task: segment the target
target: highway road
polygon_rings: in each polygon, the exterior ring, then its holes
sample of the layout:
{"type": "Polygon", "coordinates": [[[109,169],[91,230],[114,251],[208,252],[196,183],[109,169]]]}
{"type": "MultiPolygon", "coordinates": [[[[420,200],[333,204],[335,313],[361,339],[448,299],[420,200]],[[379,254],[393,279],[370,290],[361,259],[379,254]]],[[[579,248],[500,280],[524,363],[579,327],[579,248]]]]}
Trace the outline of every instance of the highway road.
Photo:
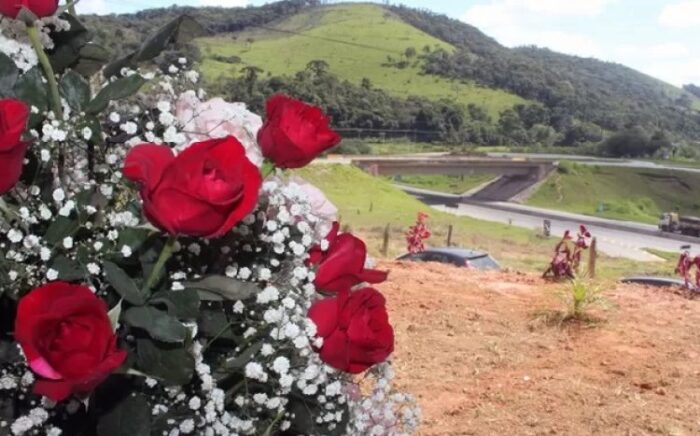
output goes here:
{"type": "Polygon", "coordinates": [[[483,202],[457,203],[459,196],[418,189],[405,186],[396,185],[402,189],[418,197],[436,209],[459,216],[468,216],[483,220],[504,223],[542,232],[544,219],[551,221],[551,232],[553,236],[562,235],[566,229],[575,231],[581,223],[585,224],[598,240],[598,247],[601,252],[613,257],[622,257],[643,262],[652,262],[662,260],[644,249],[650,248],[670,252],[679,252],[682,245],[691,244],[693,254],[700,254],[700,239],[660,232],[654,225],[613,220],[545,209],[504,202],[483,202]]]}

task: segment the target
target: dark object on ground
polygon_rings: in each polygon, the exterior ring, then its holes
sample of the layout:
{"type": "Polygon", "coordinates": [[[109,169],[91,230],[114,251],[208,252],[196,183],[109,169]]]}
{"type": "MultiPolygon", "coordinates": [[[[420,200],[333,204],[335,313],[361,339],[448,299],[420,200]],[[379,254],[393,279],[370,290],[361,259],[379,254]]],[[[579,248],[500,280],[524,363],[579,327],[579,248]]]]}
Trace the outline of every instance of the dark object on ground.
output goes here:
{"type": "Polygon", "coordinates": [[[430,248],[417,253],[411,253],[400,256],[397,260],[404,261],[435,262],[445,263],[463,267],[473,268],[485,270],[500,270],[500,266],[497,261],[485,252],[459,248],[430,248]]]}
{"type": "Polygon", "coordinates": [[[662,277],[646,276],[638,276],[634,277],[626,277],[621,280],[622,283],[629,283],[646,285],[662,287],[681,287],[685,288],[685,284],[684,280],[675,278],[662,277]]]}

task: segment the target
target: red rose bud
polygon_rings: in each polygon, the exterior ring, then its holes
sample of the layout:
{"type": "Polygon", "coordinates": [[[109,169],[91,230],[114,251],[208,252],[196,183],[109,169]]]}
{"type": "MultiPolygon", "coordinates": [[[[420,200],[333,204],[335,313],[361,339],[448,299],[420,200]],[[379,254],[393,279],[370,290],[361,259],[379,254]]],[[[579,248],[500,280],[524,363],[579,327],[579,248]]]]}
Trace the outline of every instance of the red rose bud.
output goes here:
{"type": "Polygon", "coordinates": [[[22,101],[14,99],[0,99],[0,195],[4,194],[14,187],[21,175],[24,158],[29,143],[20,141],[26,127],[29,116],[29,108],[22,101]]]}
{"type": "Polygon", "coordinates": [[[258,193],[262,180],[259,170],[246,156],[244,148],[236,138],[230,137],[194,143],[176,157],[168,146],[149,144],[135,146],[127,155],[123,172],[128,179],[140,183],[144,212],[149,221],[157,227],[173,235],[179,234],[198,237],[215,238],[225,234],[254,209],[258,199],[258,193]]]}
{"type": "Polygon", "coordinates": [[[86,287],[62,282],[53,282],[33,290],[19,301],[15,327],[15,336],[23,351],[32,370],[41,377],[34,386],[34,393],[46,396],[55,401],[61,401],[73,394],[83,396],[89,394],[126,360],[127,352],[117,348],[117,340],[108,317],[106,304],[86,287]]]}
{"type": "Polygon", "coordinates": [[[362,240],[348,233],[338,234],[339,224],[335,221],[331,230],[326,237],[329,243],[328,249],[324,252],[318,244],[310,249],[309,254],[308,265],[317,265],[314,283],[317,289],[328,292],[339,292],[348,290],[354,286],[364,282],[374,284],[384,282],[387,277],[387,272],[364,268],[367,256],[366,246],[362,240]]]}
{"type": "Polygon", "coordinates": [[[384,296],[373,288],[363,288],[348,295],[344,293],[336,298],[330,298],[318,301],[309,310],[308,316],[317,325],[317,335],[323,338],[323,344],[319,350],[319,356],[327,364],[337,369],[354,374],[359,373],[378,363],[384,362],[394,350],[394,333],[388,319],[384,296]]]}
{"type": "Polygon", "coordinates": [[[324,151],[336,145],[341,141],[341,137],[329,127],[329,120],[320,109],[284,95],[275,95],[266,102],[267,119],[257,135],[258,142],[265,157],[281,168],[299,168],[305,166],[324,151]]]}
{"type": "Polygon", "coordinates": [[[51,16],[55,14],[58,8],[58,0],[0,0],[0,14],[12,18],[16,18],[22,8],[24,8],[30,11],[39,18],[51,16]]]}

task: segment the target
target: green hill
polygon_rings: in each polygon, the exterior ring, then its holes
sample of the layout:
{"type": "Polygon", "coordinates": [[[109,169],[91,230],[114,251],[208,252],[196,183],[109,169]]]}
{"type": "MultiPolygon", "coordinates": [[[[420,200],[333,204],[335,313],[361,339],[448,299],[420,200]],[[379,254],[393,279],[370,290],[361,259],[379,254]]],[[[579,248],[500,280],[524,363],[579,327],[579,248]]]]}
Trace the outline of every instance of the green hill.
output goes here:
{"type": "Polygon", "coordinates": [[[255,111],[260,111],[268,94],[283,91],[322,106],[346,136],[384,135],[388,137],[409,136],[416,140],[463,144],[549,147],[582,147],[577,152],[610,153],[614,149],[601,142],[621,132],[643,140],[650,148],[631,141],[632,154],[648,155],[673,148],[687,158],[699,157],[697,146],[700,140],[700,99],[690,91],[678,88],[624,66],[594,59],[570,56],[535,47],[508,48],[464,22],[423,10],[367,3],[324,5],[319,0],[285,0],[256,7],[235,8],[193,7],[171,7],[118,16],[87,17],[88,26],[97,28],[96,41],[120,55],[134,48],[159,25],[183,13],[191,15],[206,27],[210,35],[197,41],[193,47],[181,47],[158,60],[165,66],[182,53],[198,62],[210,91],[223,97],[247,102],[255,111]],[[307,67],[311,61],[323,62],[323,75],[307,67]]]}
{"type": "Polygon", "coordinates": [[[421,73],[422,61],[416,57],[406,58],[406,49],[412,48],[420,54],[424,49],[454,51],[452,46],[409,25],[381,6],[370,4],[355,4],[314,8],[272,23],[241,32],[201,39],[199,43],[203,54],[202,71],[207,79],[212,80],[223,75],[237,75],[244,66],[253,65],[275,75],[293,74],[304,69],[311,60],[323,60],[328,63],[332,74],[359,85],[365,77],[375,86],[401,97],[413,95],[436,99],[446,98],[465,105],[472,103],[485,107],[490,114],[497,117],[500,111],[526,101],[514,94],[477,85],[472,81],[459,81],[421,73]],[[236,55],[242,62],[234,65],[215,60],[236,55]],[[405,60],[409,64],[402,68],[388,65],[389,57],[395,61],[405,60]]]}

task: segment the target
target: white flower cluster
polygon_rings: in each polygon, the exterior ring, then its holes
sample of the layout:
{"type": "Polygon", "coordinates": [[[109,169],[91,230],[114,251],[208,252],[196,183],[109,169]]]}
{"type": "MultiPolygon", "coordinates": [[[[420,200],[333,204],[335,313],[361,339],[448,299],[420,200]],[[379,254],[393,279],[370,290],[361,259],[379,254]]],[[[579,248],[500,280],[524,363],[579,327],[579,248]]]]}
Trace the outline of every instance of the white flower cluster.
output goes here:
{"type": "Polygon", "coordinates": [[[0,434],[17,436],[30,435],[60,436],[64,434],[62,430],[50,423],[50,418],[54,417],[59,413],[75,411],[75,409],[66,408],[59,411],[48,401],[41,401],[36,397],[30,396],[30,390],[35,378],[32,372],[23,364],[17,364],[0,367],[0,406],[3,400],[25,401],[28,412],[11,422],[4,421],[0,415],[0,434]]]}
{"type": "Polygon", "coordinates": [[[368,377],[363,382],[364,387],[372,381],[374,385],[371,390],[371,395],[362,396],[360,387],[350,382],[344,386],[348,397],[351,418],[348,427],[348,434],[380,436],[388,435],[405,436],[412,434],[416,431],[420,422],[420,410],[412,396],[395,391],[392,387],[392,382],[394,375],[391,365],[385,362],[376,366],[369,370],[368,377]]]}
{"type": "Polygon", "coordinates": [[[21,71],[26,72],[38,64],[38,59],[26,36],[26,34],[23,28],[23,24],[16,20],[11,20],[0,16],[0,52],[9,57],[21,71]]]}

